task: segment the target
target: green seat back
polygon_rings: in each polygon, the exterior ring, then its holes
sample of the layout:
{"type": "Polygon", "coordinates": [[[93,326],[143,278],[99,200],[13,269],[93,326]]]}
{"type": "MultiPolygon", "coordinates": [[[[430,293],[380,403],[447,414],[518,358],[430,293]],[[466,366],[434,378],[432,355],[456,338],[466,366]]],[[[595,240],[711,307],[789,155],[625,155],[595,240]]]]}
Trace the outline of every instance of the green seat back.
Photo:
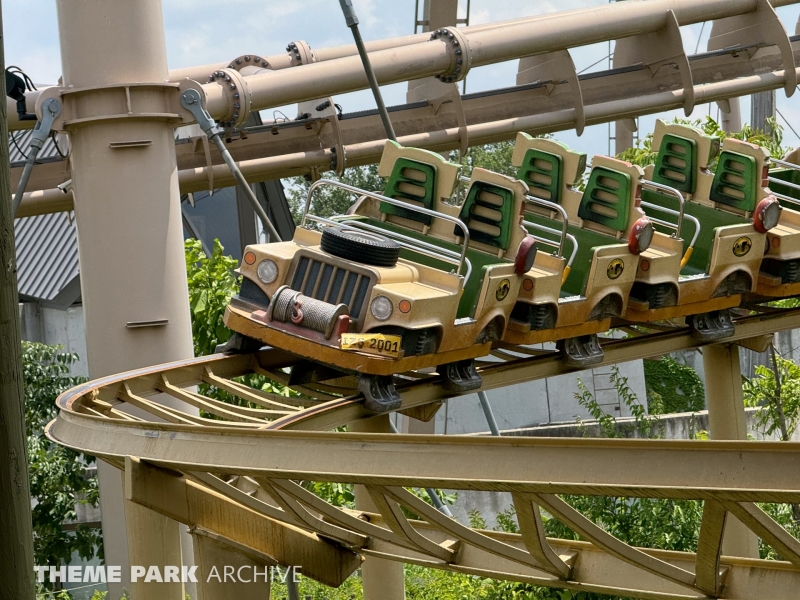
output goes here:
{"type": "Polygon", "coordinates": [[[578,209],[578,217],[584,220],[600,224],[622,232],[627,230],[631,205],[630,178],[628,174],[616,171],[603,167],[596,167],[592,170],[578,209]]]}
{"type": "Polygon", "coordinates": [[[728,151],[723,151],[720,156],[713,182],[710,195],[712,201],[752,213],[755,208],[757,195],[757,187],[760,183],[760,173],[757,173],[757,166],[756,159],[750,156],[728,151]]]}
{"type": "Polygon", "coordinates": [[[697,145],[694,140],[671,134],[665,134],[662,140],[657,157],[653,174],[653,181],[661,184],[670,186],[684,193],[694,193],[697,185],[696,173],[697,157],[697,145]]]}
{"type": "MultiPolygon", "coordinates": [[[[466,224],[469,230],[470,240],[506,250],[510,242],[514,203],[514,194],[511,190],[483,181],[474,181],[470,186],[469,191],[462,207],[459,218],[466,224]]],[[[453,231],[457,235],[461,234],[460,227],[456,226],[453,231]]]]}
{"type": "Polygon", "coordinates": [[[531,190],[536,189],[542,190],[546,194],[537,196],[555,203],[560,203],[561,197],[563,172],[562,157],[558,155],[533,148],[527,151],[517,172],[517,178],[526,183],[531,190]]]}
{"type": "MultiPolygon", "coordinates": [[[[436,166],[405,158],[401,158],[396,161],[391,174],[385,186],[383,195],[393,199],[410,202],[430,210],[435,210],[436,196],[436,166]]],[[[404,218],[422,223],[429,227],[434,217],[381,201],[379,209],[383,213],[404,218]]]]}

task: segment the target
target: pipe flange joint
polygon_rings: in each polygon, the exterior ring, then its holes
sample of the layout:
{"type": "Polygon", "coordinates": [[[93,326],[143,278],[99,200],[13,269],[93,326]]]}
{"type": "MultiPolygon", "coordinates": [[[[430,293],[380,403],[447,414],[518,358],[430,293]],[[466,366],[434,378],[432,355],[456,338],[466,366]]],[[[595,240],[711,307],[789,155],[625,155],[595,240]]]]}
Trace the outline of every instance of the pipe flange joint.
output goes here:
{"type": "Polygon", "coordinates": [[[439,40],[445,42],[450,52],[450,65],[447,71],[436,75],[436,78],[445,83],[450,83],[460,81],[466,77],[471,65],[471,55],[468,40],[458,28],[454,27],[438,29],[431,33],[431,41],[439,40]]]}
{"type": "Polygon", "coordinates": [[[242,55],[231,61],[227,68],[239,71],[243,68],[250,66],[260,68],[270,68],[268,61],[264,58],[258,55],[242,55]]]}
{"type": "Polygon", "coordinates": [[[287,45],[286,50],[292,62],[292,66],[297,66],[317,62],[316,58],[310,46],[307,42],[301,40],[291,42],[287,45]]]}
{"type": "Polygon", "coordinates": [[[216,83],[222,87],[224,93],[228,100],[228,109],[225,115],[217,120],[218,125],[226,129],[231,129],[243,125],[251,112],[251,101],[247,86],[242,75],[235,69],[226,68],[214,71],[209,77],[208,83],[216,83]]]}

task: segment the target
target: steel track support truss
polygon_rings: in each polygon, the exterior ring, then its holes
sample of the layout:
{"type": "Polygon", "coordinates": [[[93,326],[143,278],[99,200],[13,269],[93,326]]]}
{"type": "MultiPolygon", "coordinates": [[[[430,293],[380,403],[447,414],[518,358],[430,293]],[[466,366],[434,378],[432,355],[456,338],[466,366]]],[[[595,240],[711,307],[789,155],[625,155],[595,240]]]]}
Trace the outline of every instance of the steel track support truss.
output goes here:
{"type": "MultiPolygon", "coordinates": [[[[700,441],[443,436],[329,432],[338,425],[370,417],[355,391],[355,381],[340,379],[295,388],[303,396],[279,396],[245,385],[240,378],[255,373],[285,382],[294,357],[277,349],[251,354],[203,357],[104,378],[70,390],[59,399],[60,415],[47,429],[52,440],[104,459],[125,470],[126,499],[191,527],[195,535],[213,539],[216,545],[256,565],[303,565],[303,574],[329,585],[339,585],[368,557],[545,586],[640,598],[755,598],[767,591],[772,600],[794,599],[800,582],[800,542],[761,510],[760,503],[800,503],[800,444],[787,442],[700,441]],[[695,554],[633,547],[603,530],[562,498],[564,494],[702,501],[701,529],[695,554]],[[442,514],[408,490],[430,488],[511,492],[521,531],[515,534],[471,529],[442,514]],[[781,555],[782,562],[723,556],[722,539],[732,516],[781,555]],[[332,507],[303,486],[311,480],[363,485],[376,510],[372,512],[332,507]],[[544,532],[542,511],[558,519],[585,541],[548,539],[544,532]],[[194,391],[198,383],[213,386],[238,398],[241,405],[220,401],[194,391]],[[166,396],[203,411],[200,415],[175,409],[166,396]]],[[[515,347],[494,352],[499,362],[484,362],[480,368],[487,389],[567,372],[556,354],[515,347]]],[[[693,346],[689,331],[678,328],[667,331],[632,329],[633,338],[605,341],[606,362],[622,362],[693,346]]],[[[404,413],[429,419],[447,396],[437,377],[411,373],[398,376],[404,413]]],[[[733,342],[797,326],[800,310],[757,309],[737,321],[733,342]]]]}

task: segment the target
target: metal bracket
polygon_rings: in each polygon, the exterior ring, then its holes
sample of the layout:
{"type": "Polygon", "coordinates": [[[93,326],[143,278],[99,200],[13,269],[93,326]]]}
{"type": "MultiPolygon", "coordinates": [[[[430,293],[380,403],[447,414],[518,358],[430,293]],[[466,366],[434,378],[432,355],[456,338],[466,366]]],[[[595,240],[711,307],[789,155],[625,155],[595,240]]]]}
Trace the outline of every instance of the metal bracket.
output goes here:
{"type": "Polygon", "coordinates": [[[50,98],[43,102],[41,109],[42,116],[34,128],[30,145],[30,147],[36,149],[36,155],[40,151],[48,137],[50,136],[53,124],[55,120],[62,113],[62,104],[57,98],[50,98]]]}
{"type": "Polygon", "coordinates": [[[537,82],[544,83],[548,97],[559,83],[567,83],[573,98],[573,104],[576,115],[575,122],[575,128],[578,135],[582,135],[586,124],[585,110],[580,82],[573,60],[568,50],[561,50],[545,53],[520,59],[516,81],[517,86],[537,82]]]}
{"type": "Polygon", "coordinates": [[[683,43],[679,24],[674,12],[667,11],[665,27],[658,31],[629,37],[617,40],[615,48],[615,66],[626,66],[641,63],[649,72],[653,78],[661,68],[667,66],[678,70],[684,93],[684,112],[687,117],[692,113],[695,103],[694,86],[692,74],[688,59],[683,47],[683,43]]]}
{"type": "Polygon", "coordinates": [[[709,51],[727,49],[733,51],[741,47],[762,45],[767,46],[777,46],[780,52],[785,73],[784,91],[787,97],[792,97],[798,83],[792,45],[784,28],[769,0],[758,0],[756,10],[749,13],[718,20],[714,22],[708,46],[709,51]]]}
{"type": "Polygon", "coordinates": [[[181,105],[193,115],[201,129],[216,146],[222,156],[224,161],[239,184],[262,223],[265,231],[269,234],[272,241],[281,241],[280,236],[268,216],[266,212],[259,202],[250,185],[233,159],[221,137],[224,130],[218,127],[202,104],[202,96],[196,89],[187,89],[181,95],[181,105]]]}
{"type": "Polygon", "coordinates": [[[456,83],[446,85],[450,89],[444,94],[432,99],[428,100],[434,110],[434,114],[438,114],[442,105],[451,102],[455,111],[459,129],[459,157],[463,160],[469,147],[469,139],[467,123],[461,95],[456,83]]]}

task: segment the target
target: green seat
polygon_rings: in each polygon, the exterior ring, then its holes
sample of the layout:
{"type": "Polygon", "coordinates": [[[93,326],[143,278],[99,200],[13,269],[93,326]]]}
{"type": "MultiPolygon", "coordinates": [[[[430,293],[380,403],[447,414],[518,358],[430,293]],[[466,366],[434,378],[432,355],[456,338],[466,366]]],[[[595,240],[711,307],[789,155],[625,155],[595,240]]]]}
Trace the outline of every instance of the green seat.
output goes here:
{"type": "Polygon", "coordinates": [[[561,199],[563,172],[563,160],[561,156],[533,148],[526,151],[522,164],[517,171],[517,178],[526,183],[531,190],[542,190],[546,194],[536,196],[555,203],[560,203],[561,199]]]}
{"type": "MultiPolygon", "coordinates": [[[[575,226],[569,224],[568,232],[574,236],[578,243],[578,249],[569,274],[561,289],[561,296],[585,296],[585,293],[594,254],[594,248],[625,243],[609,235],[575,226]]],[[[561,222],[538,214],[527,213],[524,217],[526,221],[545,226],[556,230],[559,234],[546,232],[534,227],[528,227],[530,234],[558,242],[561,227],[561,222]]],[[[564,246],[564,257],[572,256],[573,249],[572,242],[568,237],[564,246]]]]}
{"type": "MultiPolygon", "coordinates": [[[[472,272],[465,285],[459,304],[457,318],[473,317],[478,303],[487,269],[496,264],[507,264],[509,261],[488,253],[468,247],[466,255],[472,265],[472,272]]],[[[461,252],[461,245],[441,240],[401,226],[396,224],[363,217],[349,217],[348,220],[356,219],[365,221],[371,225],[385,230],[400,234],[459,253],[461,252]]],[[[402,249],[400,257],[428,266],[449,272],[453,269],[453,265],[429,256],[416,253],[411,250],[402,249]]]]}
{"type": "MultiPolygon", "coordinates": [[[[693,202],[686,202],[684,206],[685,214],[693,216],[701,223],[700,231],[691,256],[688,262],[681,272],[681,275],[708,274],[716,229],[723,226],[735,225],[750,222],[743,217],[729,212],[693,202]]],[[[644,189],[642,193],[643,201],[675,210],[679,209],[678,201],[674,196],[663,194],[656,191],[644,189]]],[[[682,229],[681,236],[684,242],[684,253],[695,233],[695,226],[692,221],[684,219],[682,229]]],[[[654,223],[655,230],[671,235],[675,232],[654,223]]]]}
{"type": "Polygon", "coordinates": [[[627,229],[631,206],[630,183],[630,176],[625,173],[598,166],[593,168],[580,203],[578,211],[578,217],[585,221],[596,223],[624,233],[627,229]]]}
{"type": "Polygon", "coordinates": [[[723,151],[720,156],[711,189],[710,198],[714,202],[736,208],[750,213],[755,210],[757,194],[757,187],[760,183],[760,173],[757,173],[757,163],[755,158],[745,155],[729,151],[723,151]]]}
{"type": "MultiPolygon", "coordinates": [[[[483,181],[474,181],[470,186],[467,196],[460,213],[460,220],[466,224],[469,231],[470,240],[505,250],[507,249],[510,242],[514,202],[514,191],[483,181]]],[[[453,234],[461,234],[460,227],[456,226],[453,234]]]]}
{"type": "MultiPolygon", "coordinates": [[[[435,210],[436,196],[436,168],[432,165],[418,161],[404,158],[399,158],[395,163],[391,174],[385,186],[383,195],[393,199],[410,202],[430,210],[435,210]]],[[[382,213],[400,217],[422,223],[427,226],[431,225],[433,217],[382,201],[379,208],[382,213]]]]}
{"type": "Polygon", "coordinates": [[[672,187],[684,193],[690,194],[695,192],[696,187],[697,143],[693,140],[672,134],[665,134],[661,142],[652,177],[654,182],[672,187]]]}
{"type": "MultiPolygon", "coordinates": [[[[796,185],[800,185],[800,172],[795,169],[776,169],[769,172],[770,177],[791,183],[796,185]]],[[[790,187],[774,182],[770,182],[770,189],[774,192],[800,200],[800,191],[790,187]]],[[[798,204],[779,198],[778,199],[782,206],[794,210],[798,210],[798,204]]]]}

